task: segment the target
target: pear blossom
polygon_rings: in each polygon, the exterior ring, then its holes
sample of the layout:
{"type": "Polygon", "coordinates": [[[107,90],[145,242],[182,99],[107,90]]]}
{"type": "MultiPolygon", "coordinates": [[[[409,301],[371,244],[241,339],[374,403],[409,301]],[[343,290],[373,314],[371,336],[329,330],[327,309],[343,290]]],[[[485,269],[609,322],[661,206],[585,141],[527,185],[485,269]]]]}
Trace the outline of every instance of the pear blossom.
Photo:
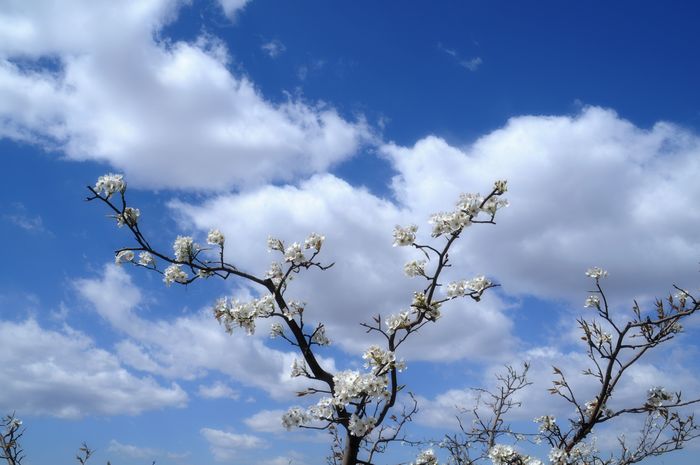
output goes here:
{"type": "Polygon", "coordinates": [[[312,249],[312,248],[316,250],[316,252],[320,252],[320,250],[325,239],[325,236],[319,235],[315,233],[311,233],[305,241],[304,246],[305,249],[312,249]]]}
{"type": "Polygon", "coordinates": [[[325,332],[325,328],[323,325],[319,325],[313,334],[310,341],[319,345],[324,346],[330,345],[330,341],[325,332]]]}
{"type": "Polygon", "coordinates": [[[197,276],[200,278],[205,279],[211,277],[214,273],[214,272],[204,269],[198,269],[197,272],[197,276]]]}
{"type": "Polygon", "coordinates": [[[464,194],[461,194],[456,206],[461,211],[471,216],[476,216],[481,210],[481,205],[485,199],[481,195],[472,193],[464,194]]]}
{"type": "Polygon", "coordinates": [[[409,277],[413,277],[421,275],[421,276],[425,276],[425,270],[426,260],[414,260],[405,264],[404,269],[404,273],[409,277]]]}
{"type": "Polygon", "coordinates": [[[496,180],[494,184],[494,191],[495,189],[497,195],[500,195],[508,191],[507,184],[507,180],[496,180]]]}
{"type": "Polygon", "coordinates": [[[275,338],[280,336],[283,335],[283,326],[279,323],[273,323],[270,328],[270,336],[271,338],[275,338]]]}
{"type": "Polygon", "coordinates": [[[389,334],[395,333],[397,329],[408,327],[410,323],[409,312],[402,312],[398,314],[391,315],[386,319],[386,323],[388,330],[389,334]]]}
{"type": "Polygon", "coordinates": [[[174,252],[176,260],[182,262],[190,262],[193,255],[198,247],[194,242],[192,237],[188,236],[178,236],[174,242],[173,247],[174,252]]]}
{"type": "Polygon", "coordinates": [[[548,457],[552,465],[567,465],[568,455],[564,450],[557,448],[552,448],[549,453],[548,457]]]}
{"type": "Polygon", "coordinates": [[[405,362],[401,360],[397,362],[394,351],[386,351],[375,345],[371,345],[365,352],[362,357],[365,361],[365,367],[372,369],[374,374],[378,376],[385,374],[393,367],[395,367],[400,371],[405,368],[405,362]]]}
{"type": "Polygon", "coordinates": [[[540,433],[544,433],[549,431],[553,431],[556,426],[556,418],[550,415],[544,415],[546,416],[541,416],[534,419],[534,421],[540,425],[539,428],[540,433]]]}
{"type": "Polygon", "coordinates": [[[329,420],[333,418],[335,410],[333,404],[333,398],[329,397],[323,397],[318,401],[316,405],[309,407],[308,414],[313,417],[320,420],[329,420]]]}
{"type": "Polygon", "coordinates": [[[287,412],[282,415],[282,424],[288,431],[295,427],[298,427],[310,421],[309,415],[300,407],[291,407],[287,412]]]}
{"type": "Polygon", "coordinates": [[[267,242],[267,246],[269,251],[278,251],[283,252],[284,250],[284,246],[281,240],[273,237],[272,236],[268,236],[267,242]]]}
{"type": "Polygon", "coordinates": [[[364,436],[370,432],[374,427],[376,423],[376,418],[369,416],[362,418],[358,417],[354,412],[350,418],[348,426],[348,430],[351,435],[358,437],[364,436]]]}
{"type": "Polygon", "coordinates": [[[255,318],[268,318],[274,312],[274,299],[270,294],[248,302],[241,302],[236,299],[230,301],[226,298],[218,299],[214,307],[214,313],[217,320],[225,326],[228,333],[232,332],[235,326],[245,329],[248,335],[254,334],[256,327],[255,318]]]}
{"type": "Polygon", "coordinates": [[[411,307],[424,314],[427,319],[434,321],[440,318],[441,314],[440,309],[441,304],[436,302],[428,304],[426,295],[422,292],[414,292],[413,299],[411,307]]]}
{"type": "Polygon", "coordinates": [[[607,271],[599,267],[591,267],[593,268],[589,268],[586,272],[586,276],[587,276],[594,279],[598,279],[603,277],[607,277],[608,273],[607,271]]]}
{"type": "Polygon", "coordinates": [[[437,213],[432,215],[429,223],[433,225],[432,237],[438,237],[442,235],[455,233],[468,226],[471,224],[470,215],[463,210],[459,209],[458,211],[447,213],[437,213]]]}
{"type": "Polygon", "coordinates": [[[600,301],[599,297],[594,295],[589,295],[591,296],[588,296],[584,305],[584,307],[589,308],[599,308],[600,306],[600,301]]]}
{"type": "Polygon", "coordinates": [[[470,280],[455,281],[448,284],[446,288],[446,293],[449,298],[460,297],[474,292],[478,293],[482,293],[486,288],[492,284],[488,279],[483,276],[478,276],[470,280]]]}
{"type": "Polygon", "coordinates": [[[116,215],[117,224],[120,228],[126,225],[132,226],[136,225],[140,216],[140,211],[138,208],[126,207],[123,213],[116,215]]]}
{"type": "Polygon", "coordinates": [[[663,387],[657,386],[649,389],[648,394],[646,405],[653,409],[657,409],[662,406],[664,402],[672,401],[672,397],[663,387]]]}
{"type": "Polygon", "coordinates": [[[490,448],[488,452],[488,456],[491,460],[494,465],[508,465],[515,462],[519,457],[519,455],[512,446],[497,444],[490,448]]]}
{"type": "Polygon", "coordinates": [[[494,216],[499,209],[510,206],[508,200],[492,197],[485,202],[481,210],[494,216]]]}
{"type": "Polygon", "coordinates": [[[438,465],[437,457],[432,449],[428,449],[421,452],[416,456],[416,460],[410,464],[412,465],[438,465]]]}
{"type": "Polygon", "coordinates": [[[213,229],[209,231],[207,238],[207,243],[213,245],[217,245],[223,247],[225,240],[225,236],[217,229],[213,229]]]}
{"type": "Polygon", "coordinates": [[[134,259],[134,252],[130,250],[122,250],[117,253],[115,257],[115,264],[120,265],[124,262],[132,262],[134,259]]]}
{"type": "Polygon", "coordinates": [[[284,277],[284,273],[280,264],[274,261],[270,266],[269,270],[266,273],[266,277],[272,280],[273,284],[277,286],[279,285],[284,277]]]}
{"type": "Polygon", "coordinates": [[[306,364],[303,360],[301,361],[294,359],[291,368],[290,376],[293,378],[295,377],[306,376],[308,372],[307,369],[306,364]]]}
{"type": "Polygon", "coordinates": [[[110,173],[99,177],[95,185],[94,189],[98,194],[103,193],[108,198],[116,192],[124,192],[126,189],[126,183],[123,178],[123,175],[110,173]]]}
{"type": "Polygon", "coordinates": [[[302,248],[300,244],[295,242],[287,248],[284,253],[284,258],[286,262],[289,262],[297,265],[302,263],[306,261],[306,258],[302,252],[302,248]]]}
{"type": "Polygon", "coordinates": [[[150,253],[146,251],[143,251],[139,253],[139,259],[138,261],[139,265],[146,266],[155,266],[155,260],[151,253],[150,253]]]}
{"type": "Polygon", "coordinates": [[[169,286],[172,282],[182,283],[186,283],[188,279],[188,276],[186,272],[184,272],[178,264],[173,264],[165,269],[164,274],[164,280],[165,284],[169,286]]]}
{"type": "Polygon", "coordinates": [[[333,403],[337,406],[342,407],[346,405],[351,401],[363,395],[380,398],[385,397],[387,393],[388,379],[386,375],[378,376],[371,374],[361,374],[360,372],[352,370],[345,370],[337,373],[333,378],[335,389],[333,403]]]}
{"type": "Polygon", "coordinates": [[[417,229],[418,229],[416,225],[410,225],[404,228],[397,225],[394,230],[393,234],[394,240],[393,246],[409,246],[415,242],[416,236],[417,229]]]}

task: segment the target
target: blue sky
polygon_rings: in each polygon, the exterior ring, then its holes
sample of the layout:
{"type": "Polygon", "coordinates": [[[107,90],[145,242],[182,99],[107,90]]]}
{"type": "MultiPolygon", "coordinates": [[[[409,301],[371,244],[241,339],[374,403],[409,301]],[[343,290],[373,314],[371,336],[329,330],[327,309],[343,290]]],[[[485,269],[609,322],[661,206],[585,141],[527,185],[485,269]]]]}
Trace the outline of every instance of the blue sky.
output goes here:
{"type": "MultiPolygon", "coordinates": [[[[130,202],[141,209],[144,230],[166,251],[178,234],[193,234],[201,243],[212,226],[226,233],[228,258],[244,268],[263,274],[272,259],[265,246],[268,233],[295,242],[314,230],[327,236],[324,254],[337,265],[326,273],[310,272],[293,283],[294,292],[327,327],[334,344],[322,354],[335,369],[360,368],[362,351],[373,341],[358,325],[376,313],[391,314],[407,306],[415,283],[402,275],[403,264],[416,256],[391,244],[394,225],[415,223],[428,241],[430,213],[451,208],[460,192],[487,191],[495,179],[508,178],[510,204],[494,227],[471,228],[455,252],[454,280],[484,273],[502,286],[481,302],[452,304],[443,318],[404,348],[406,385],[420,397],[422,411],[409,431],[414,438],[437,438],[456,427],[454,405],[472,402],[469,387],[489,385],[501,365],[529,359],[535,382],[515,420],[532,429],[531,418],[551,412],[566,416],[569,410],[546,394],[554,362],[573,376],[585,366],[575,324],[590,286],[583,271],[597,264],[611,271],[605,286],[622,319],[634,298],[646,304],[670,291],[672,284],[697,291],[699,248],[700,102],[696,76],[700,75],[698,8],[689,2],[410,2],[137,1],[17,2],[0,4],[0,145],[6,176],[0,187],[6,266],[0,285],[0,412],[16,411],[28,426],[25,441],[29,464],[68,464],[83,440],[97,449],[94,463],[200,465],[220,463],[321,463],[329,445],[325,434],[282,431],[279,413],[299,403],[288,375],[293,351],[281,341],[267,339],[264,324],[255,336],[227,335],[211,316],[211,304],[222,295],[251,296],[255,291],[237,282],[206,282],[167,289],[158,275],[113,264],[113,251],[130,241],[98,205],[85,202],[86,187],[107,171],[126,174],[130,202]]],[[[621,406],[661,383],[690,394],[700,392],[697,370],[697,325],[690,323],[685,334],[640,366],[621,391],[621,406]]],[[[396,445],[386,463],[411,460],[416,450],[396,445]]],[[[692,463],[693,448],[656,463],[692,463]]],[[[633,432],[635,424],[622,422],[611,432],[633,432]]]]}

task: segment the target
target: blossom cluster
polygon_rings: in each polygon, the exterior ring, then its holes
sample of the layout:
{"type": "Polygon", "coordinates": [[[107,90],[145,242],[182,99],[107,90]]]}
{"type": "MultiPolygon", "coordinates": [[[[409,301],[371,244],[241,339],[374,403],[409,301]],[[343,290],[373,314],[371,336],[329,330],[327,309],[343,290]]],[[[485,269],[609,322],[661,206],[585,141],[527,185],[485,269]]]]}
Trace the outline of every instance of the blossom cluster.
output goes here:
{"type": "Polygon", "coordinates": [[[416,460],[409,465],[438,465],[438,461],[436,455],[432,449],[428,449],[421,452],[416,456],[416,460]]]}
{"type": "Polygon", "coordinates": [[[217,229],[213,229],[209,231],[207,238],[207,243],[213,245],[217,245],[223,247],[225,240],[225,236],[217,229]]]}
{"type": "Polygon", "coordinates": [[[187,282],[189,278],[186,272],[182,269],[180,265],[176,264],[172,264],[165,269],[164,274],[164,282],[168,286],[174,282],[183,284],[187,282]]]}
{"type": "Polygon", "coordinates": [[[446,288],[446,295],[450,298],[460,297],[474,292],[480,294],[493,283],[483,276],[478,276],[470,280],[462,280],[449,283],[446,288]]]}
{"type": "Polygon", "coordinates": [[[108,198],[116,192],[124,192],[126,189],[126,183],[123,178],[123,175],[110,173],[99,177],[95,185],[94,189],[98,194],[102,193],[108,198]]]}
{"type": "Polygon", "coordinates": [[[377,376],[372,373],[363,374],[354,370],[347,370],[337,373],[333,378],[335,387],[334,391],[333,400],[334,405],[341,407],[362,396],[378,398],[386,398],[389,393],[386,389],[388,385],[388,379],[386,375],[381,375],[377,376]]]}
{"type": "Polygon", "coordinates": [[[497,444],[489,449],[488,454],[489,459],[491,459],[493,465],[509,465],[513,464],[534,465],[542,465],[542,462],[538,459],[526,455],[522,455],[516,451],[512,446],[497,444]]]}
{"type": "Polygon", "coordinates": [[[428,303],[427,296],[422,292],[414,292],[413,299],[411,306],[414,310],[420,314],[424,314],[425,318],[431,321],[435,321],[441,317],[440,309],[441,305],[439,302],[434,302],[428,303]]]}
{"type": "Polygon", "coordinates": [[[319,253],[326,237],[315,233],[311,233],[305,240],[303,245],[297,242],[292,243],[291,245],[285,248],[284,244],[280,239],[269,236],[267,240],[267,246],[270,251],[278,251],[282,253],[284,258],[284,261],[295,265],[299,265],[308,261],[303,252],[303,250],[313,249],[314,253],[319,253]]]}
{"type": "Polygon", "coordinates": [[[657,409],[661,407],[664,403],[672,400],[672,395],[670,394],[662,387],[657,386],[650,389],[649,388],[646,404],[649,408],[653,409],[657,409]]]}
{"type": "Polygon", "coordinates": [[[607,271],[599,267],[591,267],[593,268],[589,268],[586,272],[586,276],[597,280],[598,279],[605,277],[607,277],[608,273],[607,271]]]}
{"type": "Polygon", "coordinates": [[[235,326],[243,328],[250,335],[254,334],[256,326],[255,321],[256,318],[268,318],[274,311],[274,298],[270,295],[266,295],[262,297],[249,302],[241,302],[235,299],[231,300],[224,298],[219,299],[216,303],[214,309],[214,313],[217,320],[225,326],[227,332],[231,333],[235,326]]]}
{"type": "Polygon", "coordinates": [[[417,226],[415,225],[410,225],[406,227],[403,227],[396,225],[393,233],[394,241],[393,246],[409,246],[413,244],[416,238],[417,226]]]}
{"type": "Polygon", "coordinates": [[[365,367],[371,369],[375,376],[380,376],[386,374],[391,368],[395,367],[400,371],[405,369],[405,362],[401,360],[397,362],[394,352],[381,349],[381,348],[375,345],[371,345],[365,352],[362,357],[365,361],[365,367]]]}
{"type": "Polygon", "coordinates": [[[357,437],[361,437],[365,435],[371,431],[376,424],[376,418],[370,416],[360,417],[353,413],[349,419],[348,430],[350,434],[357,437]]]}
{"type": "Polygon", "coordinates": [[[393,334],[399,329],[406,328],[410,325],[410,321],[409,312],[405,311],[400,313],[391,315],[387,317],[386,322],[387,330],[389,334],[393,334]]]}
{"type": "Polygon", "coordinates": [[[421,276],[425,276],[425,270],[426,260],[414,260],[405,264],[404,269],[404,273],[409,277],[421,276]]]}
{"type": "Polygon", "coordinates": [[[115,264],[120,265],[125,262],[133,262],[133,261],[135,257],[134,252],[130,250],[122,250],[118,252],[117,253],[115,257],[115,264]]]}
{"type": "Polygon", "coordinates": [[[556,425],[556,418],[550,415],[544,415],[546,416],[541,416],[534,419],[534,422],[539,424],[539,432],[542,433],[551,432],[555,431],[556,425]]]}
{"type": "Polygon", "coordinates": [[[176,240],[174,241],[173,248],[176,260],[182,262],[190,262],[192,259],[195,253],[200,247],[196,244],[195,244],[192,237],[188,236],[177,236],[176,240]]]}
{"type": "Polygon", "coordinates": [[[138,208],[126,207],[123,213],[117,215],[116,218],[118,227],[122,227],[125,225],[132,226],[136,225],[140,216],[140,211],[138,208]]]}
{"type": "Polygon", "coordinates": [[[319,325],[314,332],[311,337],[310,341],[319,345],[324,346],[330,345],[331,341],[327,336],[325,332],[325,326],[319,325]]]}

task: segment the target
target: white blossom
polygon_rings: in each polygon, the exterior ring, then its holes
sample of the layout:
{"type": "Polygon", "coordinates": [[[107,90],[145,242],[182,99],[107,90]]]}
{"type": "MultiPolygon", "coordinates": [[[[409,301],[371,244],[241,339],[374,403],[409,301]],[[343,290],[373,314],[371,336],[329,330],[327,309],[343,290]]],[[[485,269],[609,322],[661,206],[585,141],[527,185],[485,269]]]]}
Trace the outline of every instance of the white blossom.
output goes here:
{"type": "Polygon", "coordinates": [[[405,368],[405,362],[401,360],[397,362],[394,351],[386,351],[375,345],[371,345],[365,352],[362,357],[365,361],[365,367],[371,369],[375,375],[382,375],[387,373],[392,367],[396,367],[400,371],[405,368]]]}
{"type": "Polygon", "coordinates": [[[428,304],[426,295],[422,292],[414,292],[413,299],[411,307],[415,309],[419,312],[424,314],[427,319],[434,321],[440,318],[441,314],[440,309],[441,304],[436,302],[428,304]]]}
{"type": "Polygon", "coordinates": [[[269,270],[266,273],[266,277],[272,280],[274,285],[278,287],[284,277],[284,273],[280,264],[274,261],[270,266],[269,270]]]}
{"type": "Polygon", "coordinates": [[[369,416],[362,418],[358,417],[354,412],[350,418],[348,426],[348,430],[351,435],[358,437],[364,436],[370,432],[374,427],[376,423],[376,418],[369,416]]]}
{"type": "Polygon", "coordinates": [[[470,280],[462,280],[449,283],[446,288],[446,295],[450,298],[460,297],[474,292],[481,294],[486,288],[492,284],[488,279],[483,276],[478,276],[470,280]]]}
{"type": "Polygon", "coordinates": [[[245,329],[248,335],[254,334],[256,327],[255,318],[266,318],[270,316],[274,310],[274,298],[269,294],[249,302],[241,302],[236,299],[230,301],[225,298],[219,299],[215,305],[214,309],[214,313],[217,319],[223,324],[228,332],[232,332],[235,326],[245,329]]]}
{"type": "Polygon", "coordinates": [[[672,396],[662,387],[659,386],[649,389],[648,394],[646,405],[653,409],[657,409],[663,405],[664,403],[672,400],[672,396]]]}
{"type": "Polygon", "coordinates": [[[301,425],[310,421],[308,414],[300,407],[291,407],[287,412],[282,415],[282,424],[288,431],[295,427],[299,427],[301,425]]]}
{"type": "Polygon", "coordinates": [[[173,247],[174,252],[176,260],[182,262],[190,262],[193,255],[198,247],[194,242],[192,237],[188,236],[178,236],[174,242],[173,247]]]}
{"type": "Polygon", "coordinates": [[[428,449],[421,452],[416,456],[416,460],[410,464],[412,465],[438,465],[437,457],[432,449],[428,449]]]}
{"type": "Polygon", "coordinates": [[[142,251],[141,253],[140,251],[138,263],[143,266],[155,266],[155,260],[151,253],[150,253],[146,251],[142,251]]]}
{"type": "Polygon", "coordinates": [[[271,338],[275,338],[280,336],[283,335],[284,329],[283,331],[283,326],[279,323],[273,323],[270,328],[270,336],[271,338]]]}
{"type": "Polygon", "coordinates": [[[432,236],[434,237],[438,237],[444,234],[450,234],[455,233],[470,225],[471,221],[468,213],[463,210],[459,209],[457,211],[448,213],[437,213],[432,215],[429,223],[433,225],[432,236]]]}
{"type": "Polygon", "coordinates": [[[207,244],[217,245],[223,247],[225,240],[224,235],[217,229],[213,229],[209,231],[207,238],[207,244]]]}
{"type": "Polygon", "coordinates": [[[457,203],[457,208],[468,215],[472,216],[476,216],[481,210],[481,205],[484,199],[481,195],[473,193],[467,193],[469,194],[462,193],[457,203]]]}
{"type": "Polygon", "coordinates": [[[496,180],[494,184],[494,191],[495,189],[497,195],[500,195],[508,191],[507,184],[507,180],[496,180]]]}
{"type": "Polygon", "coordinates": [[[124,262],[132,262],[134,259],[134,252],[130,250],[122,250],[117,253],[115,257],[115,264],[120,265],[124,262]]]}
{"type": "Polygon", "coordinates": [[[488,452],[488,456],[491,460],[494,465],[509,465],[514,462],[519,458],[519,454],[515,451],[513,447],[506,445],[497,444],[490,448],[488,452]]]}
{"type": "Polygon", "coordinates": [[[278,251],[283,252],[284,250],[284,246],[281,240],[273,237],[272,236],[268,236],[267,242],[267,246],[269,251],[278,251]]]}
{"type": "Polygon", "coordinates": [[[425,276],[425,270],[426,260],[414,260],[405,264],[404,269],[404,273],[409,277],[413,277],[421,275],[421,276],[425,276]]]}
{"type": "Polygon", "coordinates": [[[485,202],[481,210],[493,216],[496,212],[502,208],[510,206],[508,200],[492,197],[485,202]]]}
{"type": "Polygon", "coordinates": [[[564,450],[557,448],[552,448],[549,453],[548,457],[552,465],[567,465],[568,454],[564,450]]]}
{"type": "Polygon", "coordinates": [[[311,342],[313,342],[319,345],[324,346],[330,345],[330,340],[327,336],[325,332],[325,328],[323,325],[319,325],[315,331],[311,338],[311,342]]]}
{"type": "Polygon", "coordinates": [[[98,194],[102,193],[108,198],[113,194],[117,192],[124,192],[126,188],[126,183],[123,178],[123,175],[110,173],[99,177],[95,185],[94,189],[98,194]]]}
{"type": "Polygon", "coordinates": [[[165,284],[169,286],[172,282],[182,283],[186,283],[188,279],[187,273],[181,269],[180,265],[176,264],[172,264],[164,270],[164,280],[165,284]]]}
{"type": "Polygon", "coordinates": [[[284,258],[286,262],[289,262],[297,265],[302,263],[306,261],[306,258],[302,252],[302,248],[300,244],[295,242],[287,248],[284,253],[284,258]]]}
{"type": "Polygon", "coordinates": [[[594,295],[589,295],[591,296],[588,296],[584,305],[584,307],[589,308],[599,308],[600,306],[600,301],[599,297],[594,295]]]}
{"type": "Polygon", "coordinates": [[[342,407],[346,405],[351,401],[363,395],[371,397],[386,397],[387,393],[388,379],[386,375],[378,376],[371,374],[361,374],[360,372],[352,370],[345,370],[337,373],[333,378],[335,386],[335,390],[333,402],[337,406],[342,407]]]}
{"type": "Polygon", "coordinates": [[[333,418],[335,410],[333,404],[333,398],[329,397],[322,397],[316,405],[309,407],[308,414],[316,419],[321,420],[329,420],[333,418]]]}
{"type": "Polygon", "coordinates": [[[409,312],[400,312],[402,313],[390,315],[386,320],[386,324],[388,329],[389,334],[395,333],[397,329],[408,327],[410,323],[409,312]]]}
{"type": "Polygon", "coordinates": [[[394,240],[393,246],[409,246],[414,243],[416,237],[417,227],[416,225],[410,225],[404,228],[397,225],[394,230],[393,234],[394,240]]]}
{"type": "Polygon", "coordinates": [[[123,213],[116,215],[117,224],[120,228],[125,225],[134,226],[136,225],[140,216],[140,211],[138,208],[126,207],[123,213]]]}
{"type": "Polygon", "coordinates": [[[589,268],[586,272],[586,276],[587,276],[594,279],[598,279],[603,277],[607,277],[608,273],[607,271],[599,267],[591,267],[593,268],[589,268]]]}
{"type": "Polygon", "coordinates": [[[294,359],[291,368],[290,376],[293,378],[295,377],[306,376],[308,372],[307,369],[306,364],[303,360],[301,361],[294,359]]]}
{"type": "Polygon", "coordinates": [[[539,428],[540,433],[550,432],[555,430],[556,424],[556,418],[550,415],[544,415],[546,416],[541,416],[534,419],[534,421],[540,425],[539,428]]]}
{"type": "Polygon", "coordinates": [[[315,233],[311,233],[305,241],[304,246],[305,249],[310,249],[312,248],[319,252],[325,239],[325,236],[319,235],[315,233]]]}

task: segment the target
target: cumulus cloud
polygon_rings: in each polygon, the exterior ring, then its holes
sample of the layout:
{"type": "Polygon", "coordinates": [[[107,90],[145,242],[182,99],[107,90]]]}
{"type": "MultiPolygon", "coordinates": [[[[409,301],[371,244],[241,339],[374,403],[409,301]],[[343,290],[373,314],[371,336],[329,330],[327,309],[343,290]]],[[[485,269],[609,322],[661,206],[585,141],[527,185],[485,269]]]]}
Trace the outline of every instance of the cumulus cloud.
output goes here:
{"type": "Polygon", "coordinates": [[[240,393],[229,386],[221,382],[217,382],[211,385],[200,385],[198,388],[198,392],[199,396],[205,398],[210,399],[227,398],[236,400],[240,397],[240,393]]]}
{"type": "MultiPolygon", "coordinates": [[[[266,237],[271,234],[289,243],[302,240],[313,231],[327,235],[320,258],[327,263],[335,263],[331,269],[323,272],[311,270],[293,282],[287,292],[290,298],[308,303],[304,321],[323,322],[331,339],[345,349],[359,354],[371,343],[377,343],[377,338],[367,334],[360,322],[370,322],[377,313],[386,316],[408,308],[413,292],[425,285],[418,280],[413,281],[403,276],[403,262],[421,257],[414,251],[391,247],[393,225],[426,218],[425,214],[417,217],[411,212],[331,175],[318,175],[296,186],[270,186],[243,193],[217,197],[201,205],[173,202],[170,207],[183,218],[183,226],[205,231],[217,226],[227,235],[227,257],[238,266],[259,275],[263,275],[270,262],[281,258],[266,252],[266,237]]],[[[401,355],[412,359],[435,360],[452,360],[463,357],[482,358],[499,357],[508,351],[513,339],[510,334],[511,324],[502,311],[499,296],[491,295],[478,304],[467,300],[452,302],[445,307],[443,320],[424,328],[420,337],[414,338],[401,348],[401,355]]],[[[478,272],[469,266],[460,266],[456,271],[470,277],[478,272]]]]}
{"type": "Polygon", "coordinates": [[[648,129],[641,129],[611,111],[590,106],[575,116],[524,116],[511,119],[504,127],[481,137],[467,147],[455,147],[435,136],[425,137],[409,148],[387,143],[381,150],[398,172],[391,183],[396,199],[419,216],[444,207],[445,201],[465,190],[487,190],[495,179],[508,179],[511,207],[501,215],[497,227],[472,229],[458,245],[473,266],[497,277],[506,293],[581,301],[590,285],[583,272],[594,264],[610,270],[610,277],[605,284],[613,295],[625,300],[665,294],[672,284],[689,285],[696,281],[700,241],[695,233],[700,225],[700,212],[691,206],[700,193],[700,184],[691,181],[700,171],[700,137],[670,123],[658,123],[648,129]]]}
{"type": "Polygon", "coordinates": [[[165,387],[150,377],[138,377],[128,371],[113,354],[96,347],[94,341],[86,335],[67,326],[60,330],[51,330],[41,327],[33,318],[22,322],[0,321],[0,340],[10,341],[0,354],[0,377],[3,381],[3,388],[0,394],[0,404],[3,410],[56,416],[63,418],[77,418],[91,414],[117,415],[126,414],[133,415],[147,410],[185,406],[188,396],[176,383],[165,387]]]}
{"type": "Polygon", "coordinates": [[[278,40],[271,40],[266,42],[261,45],[261,49],[271,58],[276,58],[286,50],[286,48],[284,44],[278,40]]]}
{"type": "MultiPolygon", "coordinates": [[[[111,326],[116,331],[125,337],[116,344],[117,353],[124,363],[142,371],[174,379],[197,379],[212,371],[224,374],[246,386],[254,386],[263,389],[275,398],[289,398],[297,391],[306,388],[309,384],[299,378],[291,378],[290,373],[295,354],[272,349],[263,344],[268,331],[261,330],[262,335],[249,337],[241,333],[230,335],[216,322],[209,309],[178,317],[171,321],[161,320],[152,321],[139,316],[138,309],[142,302],[141,291],[122,268],[112,264],[105,266],[104,275],[98,278],[75,280],[75,288],[111,326]],[[230,354],[224,358],[220,354],[230,354]]],[[[199,389],[201,395],[234,395],[226,387],[216,385],[199,389]]],[[[322,358],[323,363],[334,370],[334,363],[332,359],[322,358]]]]}
{"type": "Polygon", "coordinates": [[[287,410],[262,410],[251,416],[245,419],[244,421],[247,426],[256,432],[273,433],[280,433],[285,431],[285,429],[282,425],[281,417],[287,410]]]}
{"type": "Polygon", "coordinates": [[[245,434],[240,434],[209,428],[203,428],[199,431],[209,444],[211,453],[217,461],[227,461],[237,457],[241,451],[252,450],[258,450],[269,446],[262,438],[256,436],[245,434]]]}
{"type": "Polygon", "coordinates": [[[234,20],[236,16],[246,5],[251,0],[217,0],[226,15],[229,19],[234,20]]]}
{"type": "MultiPolygon", "coordinates": [[[[57,6],[51,2],[9,2],[0,7],[0,24],[14,24],[0,31],[0,136],[39,144],[77,160],[99,160],[127,173],[133,184],[151,188],[173,187],[209,190],[252,184],[272,180],[285,180],[323,170],[353,155],[363,143],[373,137],[363,120],[347,121],[333,108],[322,103],[310,104],[296,99],[276,104],[267,100],[247,77],[232,74],[226,45],[212,36],[202,36],[194,42],[174,41],[158,37],[164,25],[176,20],[180,2],[160,0],[123,2],[117,7],[109,1],[74,1],[57,6]],[[40,59],[51,62],[40,66],[40,59]]],[[[244,2],[221,2],[228,13],[244,2]]]]}

